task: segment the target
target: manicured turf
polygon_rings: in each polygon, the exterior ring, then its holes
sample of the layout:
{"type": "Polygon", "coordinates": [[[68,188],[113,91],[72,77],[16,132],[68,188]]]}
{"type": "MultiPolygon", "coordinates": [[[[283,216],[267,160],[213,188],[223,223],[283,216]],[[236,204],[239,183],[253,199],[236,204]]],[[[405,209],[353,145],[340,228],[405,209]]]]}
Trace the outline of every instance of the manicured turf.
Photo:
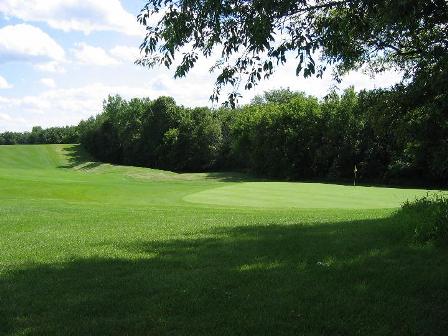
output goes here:
{"type": "Polygon", "coordinates": [[[400,206],[405,201],[414,199],[425,195],[428,191],[413,189],[379,188],[373,187],[334,185],[315,183],[262,182],[247,182],[233,185],[210,189],[186,196],[184,200],[197,203],[236,206],[246,206],[270,208],[286,208],[290,207],[305,208],[319,208],[326,209],[330,208],[349,209],[395,208],[400,206]]]}
{"type": "Polygon", "coordinates": [[[395,207],[403,200],[426,192],[422,190],[370,188],[316,184],[265,182],[247,182],[242,174],[182,174],[132,167],[120,167],[89,162],[78,146],[37,146],[0,146],[0,334],[11,335],[445,335],[448,328],[448,251],[429,245],[414,245],[409,241],[405,222],[395,207]]]}

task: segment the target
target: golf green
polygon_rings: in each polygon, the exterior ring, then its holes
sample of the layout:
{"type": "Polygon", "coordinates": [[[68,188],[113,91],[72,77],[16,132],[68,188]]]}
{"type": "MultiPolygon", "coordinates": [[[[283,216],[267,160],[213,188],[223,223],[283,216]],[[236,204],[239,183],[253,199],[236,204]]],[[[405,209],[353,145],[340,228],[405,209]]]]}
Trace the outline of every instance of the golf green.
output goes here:
{"type": "Polygon", "coordinates": [[[388,188],[336,185],[332,184],[312,183],[270,182],[245,182],[198,192],[184,197],[184,201],[217,205],[274,208],[333,208],[358,209],[391,208],[398,207],[407,200],[413,200],[426,194],[429,191],[418,189],[408,189],[388,188]]]}

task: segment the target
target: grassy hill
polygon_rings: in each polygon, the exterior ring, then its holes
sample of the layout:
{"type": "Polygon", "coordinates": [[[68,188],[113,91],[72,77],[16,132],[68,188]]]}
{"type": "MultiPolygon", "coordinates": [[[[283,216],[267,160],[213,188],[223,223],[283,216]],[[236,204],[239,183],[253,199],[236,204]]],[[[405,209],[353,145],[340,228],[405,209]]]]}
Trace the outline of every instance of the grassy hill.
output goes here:
{"type": "Polygon", "coordinates": [[[116,166],[94,162],[76,145],[35,145],[31,146],[0,146],[0,335],[211,335],[324,335],[386,335],[443,335],[448,327],[448,251],[429,245],[415,245],[408,239],[406,223],[397,210],[402,201],[426,194],[426,190],[345,186],[324,184],[257,181],[240,174],[221,173],[183,174],[136,167],[116,166]]]}

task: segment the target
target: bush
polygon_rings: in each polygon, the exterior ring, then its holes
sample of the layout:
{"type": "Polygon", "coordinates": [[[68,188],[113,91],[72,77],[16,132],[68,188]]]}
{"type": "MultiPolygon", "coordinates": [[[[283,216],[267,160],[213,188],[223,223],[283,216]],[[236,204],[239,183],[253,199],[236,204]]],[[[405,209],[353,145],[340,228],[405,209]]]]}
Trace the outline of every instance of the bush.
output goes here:
{"type": "Polygon", "coordinates": [[[411,202],[408,201],[402,205],[402,210],[406,220],[412,230],[414,239],[418,242],[434,242],[448,245],[448,196],[441,194],[429,194],[424,197],[411,202]]]}

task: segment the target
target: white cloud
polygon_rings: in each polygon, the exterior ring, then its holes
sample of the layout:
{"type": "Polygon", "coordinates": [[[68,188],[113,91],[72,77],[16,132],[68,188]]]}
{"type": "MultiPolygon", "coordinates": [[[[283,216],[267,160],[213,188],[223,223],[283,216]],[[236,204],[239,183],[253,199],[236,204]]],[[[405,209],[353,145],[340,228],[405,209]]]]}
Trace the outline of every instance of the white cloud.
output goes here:
{"type": "Polygon", "coordinates": [[[403,74],[399,72],[393,71],[387,71],[380,73],[376,74],[373,76],[366,73],[361,70],[359,71],[353,71],[349,73],[344,77],[344,81],[343,83],[345,87],[354,86],[357,91],[365,89],[368,90],[378,88],[384,88],[389,87],[399,82],[403,76],[403,74]]]}
{"type": "Polygon", "coordinates": [[[117,31],[128,35],[143,36],[145,30],[136,22],[136,17],[125,10],[121,4],[120,0],[26,0],[2,0],[0,3],[0,12],[7,16],[15,17],[28,22],[44,22],[53,28],[65,31],[80,31],[86,34],[89,34],[94,31],[117,31]]]}
{"type": "Polygon", "coordinates": [[[44,127],[69,125],[76,124],[81,120],[101,112],[103,100],[110,94],[119,94],[128,99],[134,97],[155,97],[155,92],[147,88],[141,87],[113,86],[96,83],[81,87],[69,89],[49,89],[40,94],[31,96],[26,96],[18,98],[0,97],[0,112],[2,123],[0,123],[0,130],[30,130],[32,126],[39,125],[44,127]],[[11,118],[11,113],[17,114],[15,118],[11,118]]]}
{"type": "Polygon", "coordinates": [[[181,79],[179,84],[166,73],[157,76],[144,84],[132,86],[120,85],[111,85],[96,83],[69,89],[48,89],[39,94],[13,98],[0,96],[0,113],[8,114],[12,113],[17,117],[5,125],[1,123],[0,128],[11,130],[30,130],[32,126],[39,125],[43,127],[58,126],[77,124],[81,119],[85,119],[102,111],[103,100],[109,95],[119,94],[126,99],[137,97],[147,97],[154,99],[162,95],[172,95],[178,103],[190,106],[199,106],[207,104],[213,82],[206,85],[199,83],[202,79],[196,76],[194,82],[187,78],[181,79]],[[20,123],[17,118],[22,118],[20,123]]]}
{"type": "Polygon", "coordinates": [[[0,89],[8,89],[13,87],[4,77],[0,76],[0,89]]]}
{"type": "Polygon", "coordinates": [[[40,81],[40,83],[47,87],[51,88],[55,88],[56,87],[56,83],[55,83],[54,79],[50,78],[42,78],[40,81]]]}
{"type": "Polygon", "coordinates": [[[9,25],[0,29],[0,63],[12,61],[47,62],[45,61],[63,61],[65,53],[62,47],[57,43],[47,34],[38,28],[27,24],[19,24],[15,25],[9,25]]]}
{"type": "Polygon", "coordinates": [[[132,63],[137,59],[140,57],[140,52],[139,47],[123,46],[116,46],[110,50],[110,54],[116,58],[122,61],[132,63]]]}
{"type": "Polygon", "coordinates": [[[402,74],[394,71],[387,71],[383,73],[377,74],[373,77],[365,73],[361,70],[357,71],[353,71],[342,77],[342,82],[338,83],[333,79],[331,67],[327,69],[322,78],[311,77],[306,79],[302,76],[295,76],[295,70],[296,64],[292,61],[283,66],[280,66],[270,79],[262,81],[253,89],[249,91],[242,91],[243,97],[240,102],[245,103],[249,102],[254,95],[263,93],[265,91],[282,87],[289,88],[294,91],[302,91],[307,94],[322,98],[329,93],[330,89],[336,89],[343,90],[353,85],[355,90],[359,91],[364,89],[385,88],[389,87],[399,82],[402,78],[402,74]]]}
{"type": "Polygon", "coordinates": [[[103,66],[110,65],[114,65],[120,63],[108,54],[104,49],[100,47],[96,47],[89,45],[85,43],[78,43],[72,51],[76,60],[83,64],[103,66]]]}
{"type": "Polygon", "coordinates": [[[45,72],[58,73],[65,73],[66,71],[64,67],[59,62],[55,61],[50,61],[52,62],[40,63],[35,65],[34,68],[37,70],[45,72]]]}
{"type": "Polygon", "coordinates": [[[162,73],[154,76],[151,82],[151,87],[155,93],[153,97],[164,96],[171,96],[175,99],[177,103],[187,106],[194,107],[208,105],[210,105],[209,97],[212,94],[214,82],[209,74],[202,71],[193,71],[185,78],[174,79],[171,73],[162,73]]]}
{"type": "Polygon", "coordinates": [[[0,122],[1,120],[0,127],[0,132],[6,131],[9,130],[17,130],[22,129],[27,126],[26,125],[26,121],[24,118],[18,117],[20,118],[15,118],[10,115],[7,113],[0,112],[0,122]]]}
{"type": "MultiPolygon", "coordinates": [[[[74,69],[80,73],[74,74],[70,63],[64,63],[67,67],[68,74],[57,78],[59,84],[63,83],[65,88],[44,88],[42,93],[14,98],[0,95],[0,112],[3,116],[0,122],[0,129],[17,130],[30,130],[33,125],[40,125],[44,127],[76,124],[81,120],[101,112],[103,99],[109,94],[119,94],[128,99],[134,97],[147,97],[154,99],[162,95],[173,96],[178,104],[189,106],[212,105],[208,99],[213,90],[215,75],[207,72],[212,61],[201,59],[198,64],[186,78],[173,79],[173,69],[169,70],[158,68],[149,70],[131,65],[116,67],[111,77],[109,68],[99,67],[97,71],[100,75],[98,80],[105,81],[101,84],[87,84],[94,76],[88,76],[91,67],[78,67],[74,69]]],[[[244,97],[239,103],[249,102],[253,96],[266,90],[283,87],[289,87],[293,90],[300,90],[322,98],[335,83],[331,79],[331,70],[326,73],[323,79],[305,79],[295,76],[295,65],[292,63],[280,69],[269,81],[264,81],[253,90],[241,92],[244,97]]],[[[394,73],[388,73],[380,74],[374,79],[360,73],[354,73],[347,76],[339,87],[342,89],[354,84],[356,89],[379,87],[390,85],[399,80],[400,76],[394,73]]],[[[108,52],[101,48],[81,44],[74,50],[80,53],[80,61],[91,64],[104,64],[105,59],[111,58],[113,63],[117,62],[119,51],[123,51],[123,56],[119,59],[125,59],[124,50],[132,51],[132,48],[113,48],[108,52]]],[[[223,92],[222,101],[226,98],[223,92]]]]}
{"type": "Polygon", "coordinates": [[[4,113],[0,113],[0,120],[5,121],[11,121],[13,120],[11,116],[8,114],[4,113]]]}

